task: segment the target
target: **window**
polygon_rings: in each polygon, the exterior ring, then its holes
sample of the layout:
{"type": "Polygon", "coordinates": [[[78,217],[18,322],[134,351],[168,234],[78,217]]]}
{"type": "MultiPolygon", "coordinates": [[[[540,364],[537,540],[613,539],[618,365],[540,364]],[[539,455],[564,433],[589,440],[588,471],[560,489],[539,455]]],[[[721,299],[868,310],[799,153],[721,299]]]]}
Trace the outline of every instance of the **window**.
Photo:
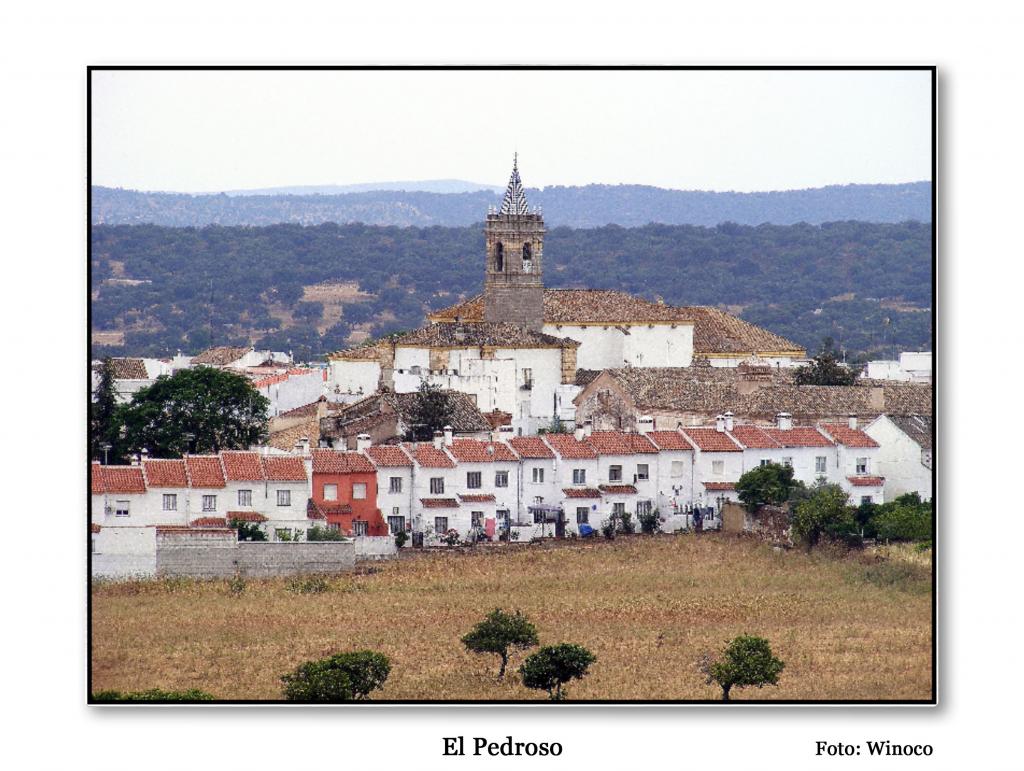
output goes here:
{"type": "Polygon", "coordinates": [[[177,494],[165,494],[162,496],[163,500],[163,511],[177,511],[177,494]]]}
{"type": "Polygon", "coordinates": [[[678,478],[683,476],[684,465],[682,461],[671,461],[670,473],[671,477],[678,478]]]}
{"type": "Polygon", "coordinates": [[[434,523],[435,529],[435,533],[439,534],[443,534],[447,532],[448,528],[448,517],[435,517],[434,523]]]}
{"type": "Polygon", "coordinates": [[[619,517],[625,514],[625,502],[617,502],[613,504],[613,515],[619,517]]]}
{"type": "Polygon", "coordinates": [[[402,493],[402,477],[390,477],[389,482],[389,493],[402,493]]]}
{"type": "Polygon", "coordinates": [[[522,372],[523,388],[528,389],[532,388],[533,383],[532,374],[532,368],[523,368],[522,372]]]}
{"type": "Polygon", "coordinates": [[[497,471],[495,474],[495,487],[502,488],[508,487],[508,471],[497,471]]]}
{"type": "Polygon", "coordinates": [[[354,500],[362,500],[367,498],[367,488],[366,483],[354,483],[353,485],[352,496],[354,500]]]}
{"type": "Polygon", "coordinates": [[[430,479],[430,494],[444,494],[444,477],[436,477],[430,479]]]}
{"type": "Polygon", "coordinates": [[[115,501],[114,512],[115,516],[120,517],[129,517],[129,511],[130,505],[128,500],[119,500],[115,501]]]}
{"type": "Polygon", "coordinates": [[[337,484],[325,484],[323,487],[323,497],[325,501],[336,501],[338,498],[338,489],[337,484]]]}
{"type": "Polygon", "coordinates": [[[761,458],[758,464],[762,467],[769,465],[771,463],[770,459],[761,458]]]}
{"type": "Polygon", "coordinates": [[[483,520],[484,516],[482,511],[472,511],[471,514],[471,524],[473,528],[483,527],[483,520]]]}
{"type": "Polygon", "coordinates": [[[576,512],[576,524],[585,524],[589,522],[589,509],[586,507],[577,507],[576,512]]]}
{"type": "Polygon", "coordinates": [[[509,510],[496,510],[496,517],[499,528],[504,529],[508,529],[509,525],[509,510]]]}
{"type": "Polygon", "coordinates": [[[867,474],[869,466],[868,459],[869,458],[863,457],[856,459],[856,474],[867,474]]]}
{"type": "Polygon", "coordinates": [[[368,522],[364,520],[353,520],[353,532],[355,536],[365,536],[368,532],[368,522]]]}
{"type": "Polygon", "coordinates": [[[248,507],[252,506],[252,491],[247,489],[243,490],[239,489],[238,492],[238,506],[248,507]]]}
{"type": "Polygon", "coordinates": [[[582,485],[586,483],[586,469],[573,469],[573,485],[582,485]]]}
{"type": "Polygon", "coordinates": [[[622,482],[622,465],[610,465],[609,468],[609,482],[622,482]]]}
{"type": "Polygon", "coordinates": [[[713,460],[712,463],[712,475],[720,476],[724,474],[724,460],[713,460]]]}
{"type": "Polygon", "coordinates": [[[388,517],[388,523],[391,534],[395,534],[405,531],[405,520],[404,516],[398,516],[394,515],[388,517]]]}
{"type": "Polygon", "coordinates": [[[467,488],[472,489],[478,489],[482,487],[482,473],[477,471],[478,472],[467,472],[467,488]]]}
{"type": "Polygon", "coordinates": [[[291,506],[291,490],[277,490],[277,506],[291,506]]]}
{"type": "Polygon", "coordinates": [[[502,242],[497,242],[495,249],[495,267],[497,272],[504,272],[504,251],[502,242]]]}
{"type": "Polygon", "coordinates": [[[782,459],[782,463],[784,466],[791,467],[793,466],[793,458],[790,456],[784,456],[782,459]]]}
{"type": "Polygon", "coordinates": [[[216,511],[217,498],[216,495],[202,495],[202,510],[205,512],[211,512],[216,511]]]}
{"type": "Polygon", "coordinates": [[[532,470],[532,480],[534,484],[539,484],[544,482],[544,469],[542,468],[534,467],[532,470]]]}
{"type": "Polygon", "coordinates": [[[637,464],[637,471],[636,475],[638,480],[645,480],[649,479],[649,464],[637,464]]]}
{"type": "Polygon", "coordinates": [[[523,244],[522,251],[523,271],[529,274],[532,270],[532,249],[531,244],[528,242],[523,244]]]}
{"type": "Polygon", "coordinates": [[[870,504],[872,503],[872,496],[862,496],[860,500],[861,505],[870,504]]]}
{"type": "Polygon", "coordinates": [[[645,514],[650,514],[652,509],[652,505],[651,501],[638,501],[636,505],[636,514],[639,516],[645,514]]]}
{"type": "Polygon", "coordinates": [[[821,474],[825,474],[827,467],[827,456],[817,456],[815,459],[815,472],[821,474]]]}

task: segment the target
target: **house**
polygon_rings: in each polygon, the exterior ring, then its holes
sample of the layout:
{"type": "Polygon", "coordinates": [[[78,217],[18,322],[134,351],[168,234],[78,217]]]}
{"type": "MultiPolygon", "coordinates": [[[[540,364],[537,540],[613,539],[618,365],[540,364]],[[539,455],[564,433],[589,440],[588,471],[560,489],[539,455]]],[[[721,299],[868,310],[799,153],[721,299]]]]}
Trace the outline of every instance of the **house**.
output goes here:
{"type": "Polygon", "coordinates": [[[743,472],[743,448],[727,433],[727,421],[725,415],[718,415],[714,427],[689,427],[682,429],[683,435],[694,448],[694,459],[695,475],[697,482],[695,504],[700,507],[719,506],[726,500],[738,500],[735,486],[743,472]]]}
{"type": "Polygon", "coordinates": [[[877,459],[878,473],[885,478],[884,494],[888,501],[907,493],[917,493],[922,500],[931,500],[934,474],[933,461],[934,425],[931,416],[909,415],[881,415],[864,428],[864,432],[879,444],[877,459]]]}
{"type": "Polygon", "coordinates": [[[858,427],[858,416],[851,415],[846,424],[834,423],[824,423],[819,425],[819,429],[835,443],[835,455],[840,485],[849,496],[854,505],[868,503],[880,504],[884,502],[884,488],[885,480],[879,471],[878,465],[879,443],[858,427]]]}
{"type": "Polygon", "coordinates": [[[695,466],[694,462],[695,450],[693,446],[679,430],[648,430],[645,435],[658,449],[658,462],[656,474],[657,498],[657,507],[664,522],[663,529],[667,531],[684,528],[689,524],[685,518],[687,510],[695,503],[695,466]]]}
{"type": "Polygon", "coordinates": [[[308,368],[282,367],[263,368],[257,373],[249,372],[253,387],[269,401],[268,417],[273,418],[290,411],[316,402],[323,394],[325,386],[322,370],[308,368]]]}
{"type": "Polygon", "coordinates": [[[861,377],[882,380],[891,380],[930,384],[932,380],[932,352],[902,352],[898,360],[874,360],[868,362],[861,377]]]}
{"type": "MultiPolygon", "coordinates": [[[[454,438],[450,431],[446,431],[444,439],[446,449],[458,466],[455,493],[463,512],[468,509],[470,526],[492,537],[509,527],[511,512],[518,511],[520,502],[518,486],[520,466],[520,458],[507,443],[501,442],[454,438]]],[[[466,519],[463,513],[459,520],[466,519]]]]}
{"type": "Polygon", "coordinates": [[[375,536],[386,535],[390,532],[377,503],[377,469],[363,453],[340,451],[326,449],[313,449],[312,454],[312,493],[308,501],[308,509],[316,519],[323,518],[329,527],[341,530],[345,535],[362,536],[375,536]]]}
{"type": "Polygon", "coordinates": [[[105,465],[93,461],[90,466],[91,512],[91,524],[98,527],[111,526],[146,525],[150,523],[147,507],[145,478],[141,467],[105,465]]]}
{"type": "Polygon", "coordinates": [[[593,449],[597,456],[597,487],[602,496],[602,508],[610,516],[620,517],[628,512],[634,517],[634,524],[640,515],[650,513],[656,506],[657,480],[654,475],[658,469],[658,448],[642,434],[617,431],[585,431],[583,441],[593,449]]]}
{"type": "MultiPolygon", "coordinates": [[[[169,363],[156,358],[136,358],[114,357],[110,359],[114,375],[114,388],[116,395],[116,400],[120,403],[129,402],[134,394],[143,388],[152,385],[160,375],[170,375],[172,371],[169,363]]],[[[93,361],[91,374],[92,378],[92,391],[94,394],[99,381],[103,361],[93,361]]]]}
{"type": "Polygon", "coordinates": [[[386,518],[390,533],[395,534],[399,532],[422,532],[422,524],[419,520],[419,509],[414,504],[413,476],[414,466],[411,456],[401,446],[387,445],[371,445],[369,435],[358,436],[359,443],[357,449],[365,454],[377,470],[377,490],[378,506],[386,518]]]}
{"type": "Polygon", "coordinates": [[[794,478],[810,486],[821,480],[830,483],[839,484],[841,476],[832,441],[816,428],[811,426],[793,426],[791,416],[787,413],[779,413],[776,426],[764,429],[772,438],[788,451],[794,471],[794,478]]]}
{"type": "Polygon", "coordinates": [[[436,432],[433,442],[406,443],[402,446],[413,461],[413,487],[414,505],[419,513],[423,534],[435,541],[453,528],[464,538],[471,529],[470,511],[463,509],[457,496],[459,486],[458,473],[454,460],[444,449],[442,432],[436,432]]]}
{"type": "Polygon", "coordinates": [[[593,447],[584,441],[585,429],[578,426],[573,434],[551,433],[542,437],[519,437],[511,439],[510,443],[524,459],[524,479],[529,479],[535,473],[527,468],[539,467],[550,478],[550,490],[540,498],[552,503],[560,503],[564,512],[568,529],[578,532],[580,524],[587,524],[596,529],[600,527],[602,520],[608,516],[603,505],[602,494],[598,488],[599,466],[598,454],[593,447]]]}
{"type": "Polygon", "coordinates": [[[176,525],[187,526],[190,522],[190,482],[185,459],[145,459],[141,464],[146,482],[147,496],[148,524],[161,525],[176,525]]]}

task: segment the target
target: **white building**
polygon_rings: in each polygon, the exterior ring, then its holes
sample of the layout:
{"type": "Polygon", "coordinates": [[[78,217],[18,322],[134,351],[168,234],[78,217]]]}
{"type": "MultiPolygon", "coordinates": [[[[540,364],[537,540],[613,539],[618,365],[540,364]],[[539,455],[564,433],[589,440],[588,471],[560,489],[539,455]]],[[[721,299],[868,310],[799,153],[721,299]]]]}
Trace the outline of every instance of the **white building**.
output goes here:
{"type": "Polygon", "coordinates": [[[567,525],[571,531],[579,532],[579,525],[586,524],[599,531],[603,521],[611,515],[598,487],[600,480],[598,452],[585,440],[584,428],[577,428],[574,434],[548,434],[542,439],[538,437],[524,437],[513,440],[513,444],[523,457],[527,454],[536,457],[550,458],[553,467],[551,473],[554,490],[549,502],[560,504],[563,508],[567,525]],[[548,448],[546,455],[543,450],[544,445],[548,448]],[[539,447],[529,443],[539,443],[539,447]]]}
{"type": "Polygon", "coordinates": [[[423,525],[421,507],[417,505],[414,488],[414,464],[408,453],[401,446],[387,445],[370,445],[368,435],[361,435],[356,448],[365,454],[377,469],[377,505],[388,524],[392,534],[402,531],[407,532],[416,531],[421,533],[423,525]]]}
{"type": "Polygon", "coordinates": [[[890,380],[919,383],[932,383],[932,352],[902,352],[898,360],[877,360],[869,361],[864,370],[863,377],[871,379],[890,380]]]}
{"type": "Polygon", "coordinates": [[[851,415],[847,424],[825,423],[819,426],[820,430],[835,443],[834,450],[839,477],[838,483],[849,496],[852,504],[874,503],[879,504],[884,503],[884,478],[880,473],[878,466],[879,444],[858,427],[858,419],[851,415]]]}
{"type": "Polygon", "coordinates": [[[518,511],[521,502],[518,487],[520,467],[520,457],[504,442],[485,442],[474,439],[452,439],[450,431],[445,433],[445,441],[448,452],[458,465],[456,494],[463,512],[468,509],[471,527],[482,529],[486,534],[493,536],[508,527],[511,512],[518,511]]]}
{"type": "Polygon", "coordinates": [[[931,500],[933,484],[933,422],[931,417],[913,415],[909,416],[881,415],[864,428],[864,432],[879,444],[877,463],[879,474],[885,478],[884,494],[887,501],[908,493],[917,493],[922,500],[931,500]]]}
{"type": "Polygon", "coordinates": [[[743,474],[744,464],[743,448],[726,433],[726,417],[722,415],[717,417],[715,427],[687,427],[681,431],[695,450],[694,459],[696,487],[695,505],[701,507],[713,506],[717,508],[725,500],[738,501],[735,487],[736,483],[743,474]]]}

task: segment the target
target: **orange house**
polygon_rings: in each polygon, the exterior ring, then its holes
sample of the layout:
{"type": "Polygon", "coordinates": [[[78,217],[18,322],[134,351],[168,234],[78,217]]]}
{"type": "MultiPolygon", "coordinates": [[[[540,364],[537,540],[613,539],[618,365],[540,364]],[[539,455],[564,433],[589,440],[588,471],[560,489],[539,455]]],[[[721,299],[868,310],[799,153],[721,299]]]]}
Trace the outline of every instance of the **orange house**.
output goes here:
{"type": "Polygon", "coordinates": [[[318,519],[325,518],[329,526],[337,528],[347,535],[389,535],[389,529],[377,505],[377,472],[372,463],[362,453],[339,451],[328,449],[315,449],[312,453],[312,497],[309,502],[310,514],[318,519]]]}

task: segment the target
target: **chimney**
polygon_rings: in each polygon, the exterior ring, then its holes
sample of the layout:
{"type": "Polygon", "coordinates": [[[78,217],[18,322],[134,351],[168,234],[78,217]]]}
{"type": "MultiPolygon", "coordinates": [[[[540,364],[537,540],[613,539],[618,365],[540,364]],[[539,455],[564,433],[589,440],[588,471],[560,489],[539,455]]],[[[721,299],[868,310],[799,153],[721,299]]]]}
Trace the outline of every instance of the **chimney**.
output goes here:
{"type": "Polygon", "coordinates": [[[357,436],[356,449],[360,452],[367,450],[371,445],[372,441],[369,434],[362,433],[357,436]]]}
{"type": "Polygon", "coordinates": [[[725,416],[721,414],[716,416],[716,432],[725,432],[725,416]]]}
{"type": "Polygon", "coordinates": [[[435,431],[433,434],[433,446],[438,449],[441,449],[443,442],[443,434],[439,431],[435,431]]]}
{"type": "Polygon", "coordinates": [[[149,457],[149,452],[147,448],[143,448],[140,454],[140,458],[141,462],[147,461],[149,457]]]}
{"type": "Polygon", "coordinates": [[[728,411],[724,414],[725,422],[725,430],[732,432],[734,425],[734,414],[732,411],[728,411]]]}
{"type": "Polygon", "coordinates": [[[585,435],[585,431],[584,426],[580,425],[575,427],[574,432],[574,436],[577,441],[582,441],[585,435]]]}
{"type": "Polygon", "coordinates": [[[308,455],[310,452],[310,441],[309,437],[301,436],[296,446],[296,447],[302,455],[308,455]]]}
{"type": "Polygon", "coordinates": [[[130,465],[137,467],[140,465],[140,456],[137,454],[132,454],[131,456],[130,465]]]}
{"type": "Polygon", "coordinates": [[[848,425],[850,429],[855,430],[858,428],[858,419],[856,413],[850,413],[848,420],[848,425]]]}
{"type": "Polygon", "coordinates": [[[637,425],[638,432],[641,434],[646,434],[653,430],[654,426],[654,417],[647,415],[643,415],[638,418],[637,425]]]}
{"type": "Polygon", "coordinates": [[[585,419],[583,426],[584,436],[587,437],[591,436],[593,431],[593,421],[590,419],[585,419]]]}
{"type": "Polygon", "coordinates": [[[792,430],[792,417],[790,413],[786,412],[779,412],[776,416],[777,427],[782,430],[792,430]]]}
{"type": "Polygon", "coordinates": [[[506,442],[514,436],[514,430],[512,425],[503,425],[498,428],[498,436],[500,441],[506,442]]]}
{"type": "Polygon", "coordinates": [[[443,433],[444,445],[451,447],[453,440],[453,427],[450,425],[445,425],[443,433]]]}

